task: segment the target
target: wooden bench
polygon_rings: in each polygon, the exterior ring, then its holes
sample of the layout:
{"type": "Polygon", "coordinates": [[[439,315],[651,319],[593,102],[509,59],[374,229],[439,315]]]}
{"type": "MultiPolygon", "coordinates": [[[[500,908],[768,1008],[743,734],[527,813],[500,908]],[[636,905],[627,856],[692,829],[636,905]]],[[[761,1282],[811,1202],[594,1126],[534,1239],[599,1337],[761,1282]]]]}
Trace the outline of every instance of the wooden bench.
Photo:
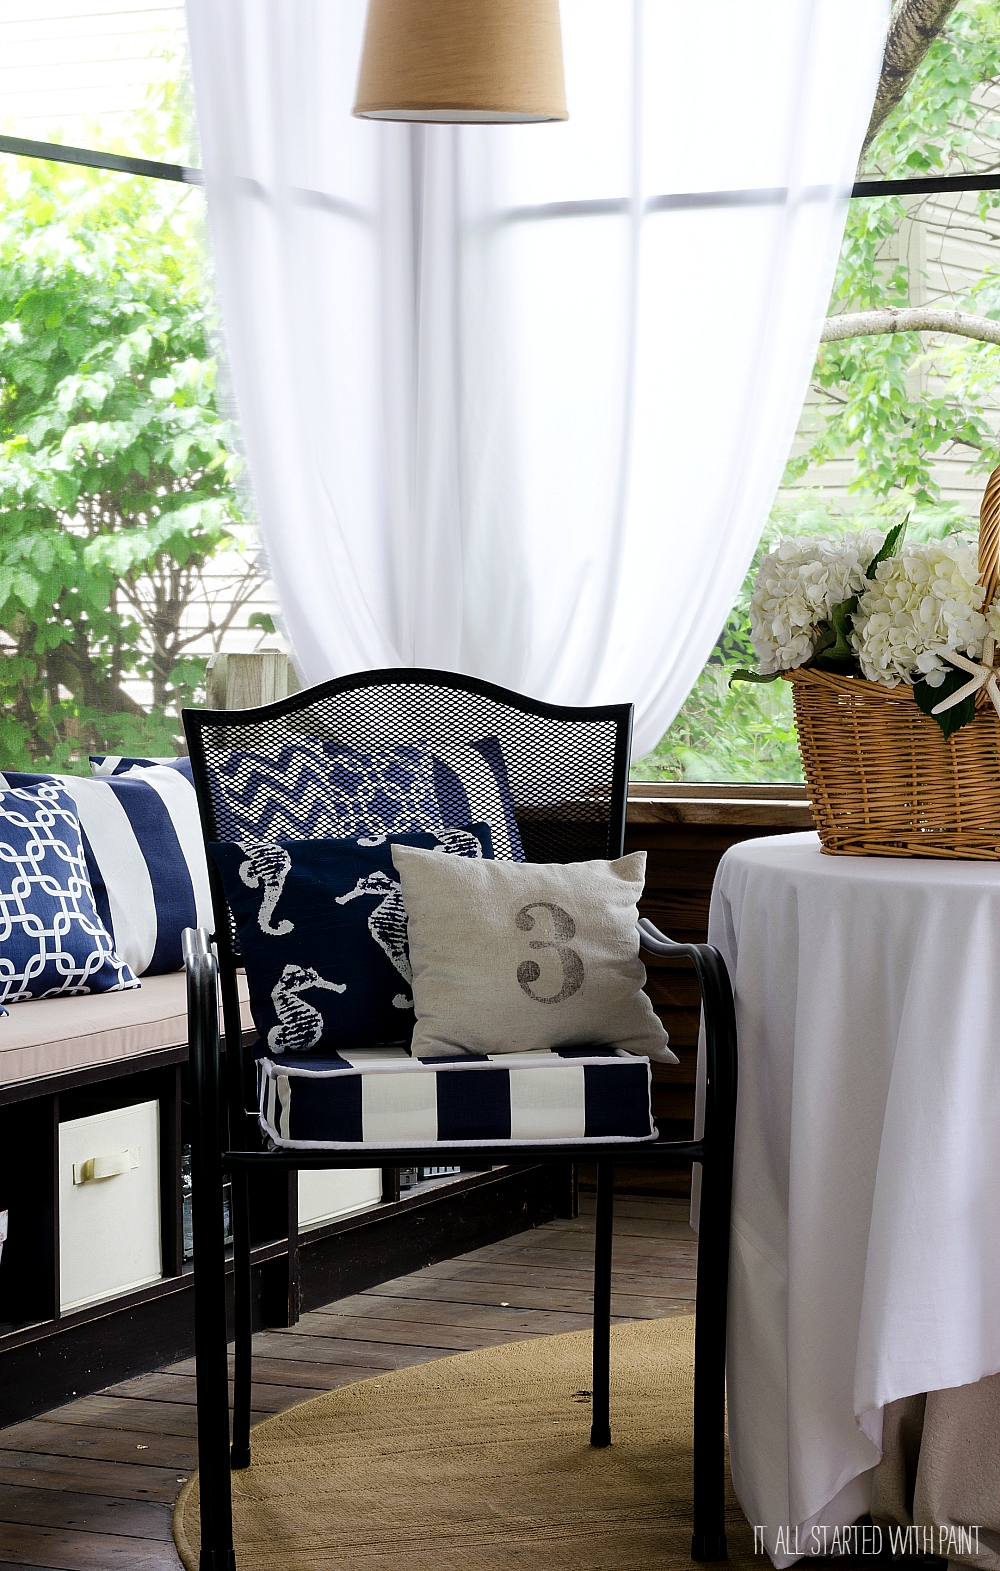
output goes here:
{"type": "MultiPolygon", "coordinates": [[[[193,1350],[193,1291],[189,1260],[185,1260],[182,1156],[186,1138],[187,1024],[185,975],[148,976],[136,991],[14,1004],[0,1021],[0,1209],[9,1212],[9,1231],[0,1256],[0,1427],[117,1381],[190,1356],[193,1350]],[[92,1117],[99,1132],[103,1115],[144,1105],[157,1103],[160,1275],[140,1286],[70,1308],[60,1284],[61,1226],[60,1183],[67,1200],[67,1154],[60,1161],[60,1126],[92,1117]]],[[[298,1189],[283,1176],[255,1197],[253,1262],[256,1322],[261,1326],[293,1324],[301,1310],[490,1242],[572,1210],[573,1194],[566,1174],[560,1185],[549,1168],[519,1172],[471,1172],[400,1194],[398,1172],[382,1170],[381,1197],[350,1214],[299,1228],[298,1189]]],[[[244,981],[240,978],[243,1026],[253,1031],[244,981]]]]}

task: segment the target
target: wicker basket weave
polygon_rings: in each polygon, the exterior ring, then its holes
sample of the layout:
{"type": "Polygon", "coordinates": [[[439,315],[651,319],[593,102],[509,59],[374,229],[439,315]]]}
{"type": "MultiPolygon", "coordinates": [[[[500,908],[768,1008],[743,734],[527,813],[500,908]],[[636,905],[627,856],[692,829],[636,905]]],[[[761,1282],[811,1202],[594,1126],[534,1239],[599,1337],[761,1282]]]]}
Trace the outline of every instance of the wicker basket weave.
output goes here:
{"type": "MultiPolygon", "coordinates": [[[[984,689],[977,693],[975,720],[946,740],[935,720],[921,712],[908,685],[890,689],[860,678],[840,676],[809,667],[785,673],[793,685],[798,737],[811,804],[823,851],[829,854],[1000,860],[1000,720],[984,689]]],[[[980,580],[986,591],[985,605],[992,603],[1000,576],[1000,467],[989,478],[981,509],[979,547],[980,580]]]]}

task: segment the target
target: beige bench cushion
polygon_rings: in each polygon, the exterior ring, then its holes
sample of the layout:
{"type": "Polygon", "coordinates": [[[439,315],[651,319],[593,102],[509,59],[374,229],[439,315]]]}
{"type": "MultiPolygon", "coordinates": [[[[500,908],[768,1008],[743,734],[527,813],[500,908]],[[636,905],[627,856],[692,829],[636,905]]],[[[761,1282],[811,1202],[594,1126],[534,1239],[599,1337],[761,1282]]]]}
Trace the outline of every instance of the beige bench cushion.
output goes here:
{"type": "MultiPolygon", "coordinates": [[[[24,1002],[10,1006],[8,1018],[0,1018],[0,1085],[23,1082],[87,1067],[118,1062],[187,1043],[186,978],[182,971],[173,974],[144,977],[139,990],[24,1002]]],[[[243,1027],[252,1028],[245,977],[238,977],[243,1027]]]]}

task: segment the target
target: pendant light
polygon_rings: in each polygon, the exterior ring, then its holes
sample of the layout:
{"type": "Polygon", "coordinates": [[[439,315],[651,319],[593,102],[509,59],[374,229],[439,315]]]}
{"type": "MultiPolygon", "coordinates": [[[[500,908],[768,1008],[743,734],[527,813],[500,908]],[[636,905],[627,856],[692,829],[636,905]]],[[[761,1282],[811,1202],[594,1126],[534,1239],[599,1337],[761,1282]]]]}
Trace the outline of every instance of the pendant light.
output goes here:
{"type": "Polygon", "coordinates": [[[369,0],[354,115],[373,119],[457,123],[524,123],[567,119],[558,0],[369,0]]]}

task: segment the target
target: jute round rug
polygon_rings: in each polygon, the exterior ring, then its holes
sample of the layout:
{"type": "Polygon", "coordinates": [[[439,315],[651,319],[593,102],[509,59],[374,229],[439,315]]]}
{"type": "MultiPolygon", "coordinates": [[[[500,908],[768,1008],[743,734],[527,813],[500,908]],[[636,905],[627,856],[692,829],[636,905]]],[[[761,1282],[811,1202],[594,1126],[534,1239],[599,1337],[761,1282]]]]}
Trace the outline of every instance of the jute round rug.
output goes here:
{"type": "MultiPolygon", "coordinates": [[[[563,1334],[466,1353],[357,1382],[303,1403],[253,1428],[251,1468],[233,1476],[235,1533],[239,1571],[546,1571],[645,1571],[666,1566],[691,1567],[691,1427],[694,1317],[686,1316],[614,1326],[612,1333],[612,1447],[599,1451],[589,1446],[590,1333],[563,1334]]],[[[174,1536],[185,1567],[198,1571],[198,1488],[196,1475],[184,1488],[174,1514],[174,1536]]],[[[760,1567],[766,1563],[753,1555],[753,1533],[730,1494],[727,1527],[731,1568],[760,1567]]]]}

